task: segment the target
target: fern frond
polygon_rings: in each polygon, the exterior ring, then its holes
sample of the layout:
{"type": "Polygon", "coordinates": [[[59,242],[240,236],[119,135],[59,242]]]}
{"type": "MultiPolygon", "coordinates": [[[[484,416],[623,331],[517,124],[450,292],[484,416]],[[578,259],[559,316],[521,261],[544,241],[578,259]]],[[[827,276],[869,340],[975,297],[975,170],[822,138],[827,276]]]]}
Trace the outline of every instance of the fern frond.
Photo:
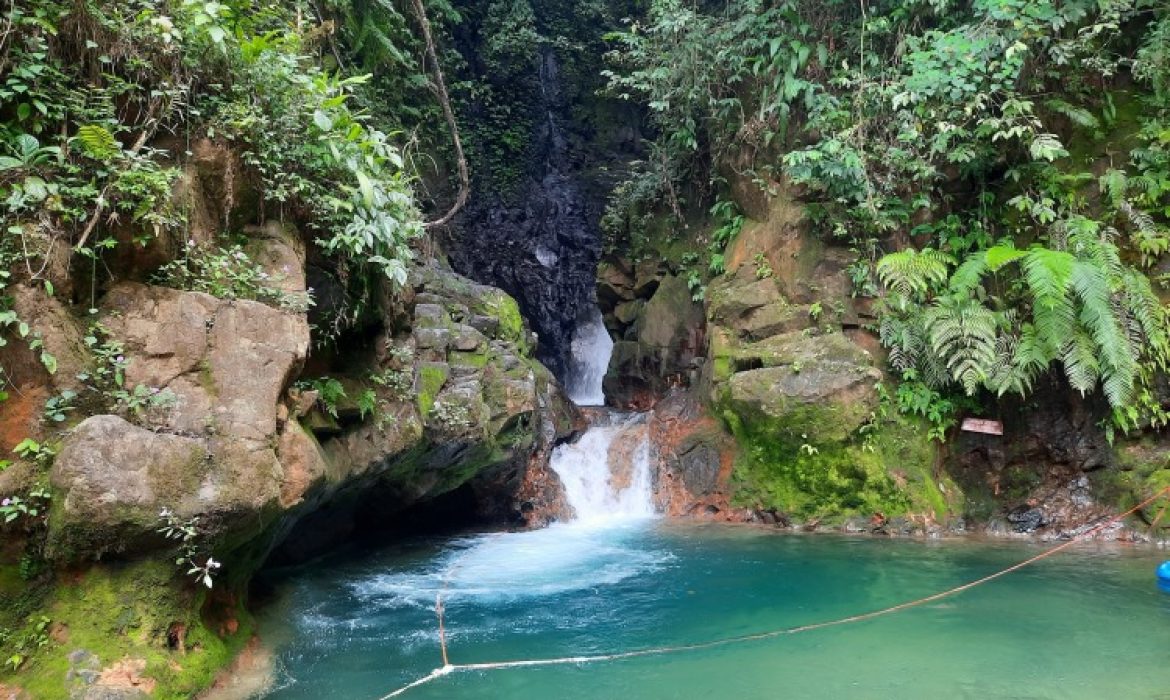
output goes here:
{"type": "Polygon", "coordinates": [[[1037,306],[1054,309],[1066,304],[1070,279],[1076,258],[1067,252],[1051,250],[1040,247],[1033,247],[1023,259],[1022,265],[1024,269],[1025,279],[1037,306]]]}
{"type": "Polygon", "coordinates": [[[1078,261],[1071,276],[1072,286],[1080,302],[1079,321],[1097,346],[1106,396],[1112,406],[1119,407],[1129,402],[1137,370],[1137,363],[1126,332],[1119,320],[1113,305],[1107,277],[1103,270],[1093,263],[1078,261]]]}
{"type": "Polygon", "coordinates": [[[1149,235],[1155,234],[1157,230],[1154,220],[1150,214],[1133,206],[1129,201],[1123,201],[1118,204],[1118,209],[1125,215],[1126,219],[1136,231],[1149,235]]]}
{"type": "Polygon", "coordinates": [[[1111,168],[1098,178],[1098,185],[1102,194],[1111,202],[1112,206],[1117,207],[1124,201],[1124,197],[1128,188],[1128,180],[1126,174],[1122,171],[1111,168]]]}
{"type": "Polygon", "coordinates": [[[951,293],[964,296],[969,295],[980,285],[982,278],[988,270],[986,251],[979,251],[968,256],[959,266],[951,276],[948,287],[951,293]]]}
{"type": "Polygon", "coordinates": [[[993,246],[985,251],[986,257],[986,263],[989,269],[994,272],[998,271],[1005,266],[1026,256],[1029,251],[1016,249],[1012,243],[1003,243],[993,246]]]}
{"type": "Polygon", "coordinates": [[[879,278],[883,284],[906,297],[925,297],[932,287],[940,286],[946,282],[949,269],[956,262],[953,257],[943,252],[927,248],[920,251],[910,248],[883,256],[877,263],[876,270],[879,278]]]}
{"type": "Polygon", "coordinates": [[[1088,393],[1096,384],[1100,375],[1100,366],[1097,360],[1096,347],[1091,337],[1078,328],[1076,332],[1069,337],[1062,350],[1061,360],[1064,367],[1066,376],[1071,386],[1082,394],[1088,393]]]}
{"type": "Polygon", "coordinates": [[[1097,128],[1099,125],[1099,121],[1096,116],[1086,109],[1069,103],[1063,100],[1057,99],[1051,99],[1045,102],[1045,106],[1049,109],[1066,117],[1072,122],[1077,125],[1086,128],[1097,128]]]}
{"type": "Polygon", "coordinates": [[[973,299],[961,297],[947,296],[936,301],[926,314],[926,325],[933,353],[940,358],[945,358],[945,364],[954,380],[961,384],[969,395],[974,393],[980,385],[986,381],[996,363],[996,345],[998,326],[994,313],[973,299]]]}
{"type": "Polygon", "coordinates": [[[86,155],[101,162],[109,162],[121,154],[121,147],[113,135],[105,127],[95,124],[79,127],[76,138],[86,155]]]}

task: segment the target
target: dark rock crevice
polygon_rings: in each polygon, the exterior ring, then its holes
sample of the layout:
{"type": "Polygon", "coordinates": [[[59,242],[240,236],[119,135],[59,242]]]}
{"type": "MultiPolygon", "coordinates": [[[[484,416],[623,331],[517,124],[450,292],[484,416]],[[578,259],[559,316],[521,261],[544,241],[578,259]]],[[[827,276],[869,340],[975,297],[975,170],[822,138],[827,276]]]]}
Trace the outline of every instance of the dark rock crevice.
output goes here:
{"type": "MultiPolygon", "coordinates": [[[[598,95],[601,54],[589,55],[589,66],[581,66],[581,51],[566,47],[598,44],[606,26],[572,26],[577,9],[550,0],[532,3],[536,26],[545,40],[532,44],[527,62],[509,66],[516,84],[493,88],[513,101],[508,106],[529,129],[523,155],[503,164],[483,155],[473,164],[472,197],[444,244],[453,268],[472,279],[501,288],[517,299],[522,312],[538,336],[537,358],[564,382],[569,371],[573,333],[578,325],[593,318],[596,303],[595,280],[602,247],[600,223],[609,191],[621,178],[627,162],[637,156],[640,140],[636,113],[598,95]]],[[[483,128],[491,120],[474,106],[467,111],[467,126],[485,142],[479,146],[482,153],[516,153],[499,125],[483,128]]],[[[485,72],[475,78],[489,83],[501,76],[487,72],[491,49],[482,33],[464,31],[462,51],[470,67],[485,72]]]]}

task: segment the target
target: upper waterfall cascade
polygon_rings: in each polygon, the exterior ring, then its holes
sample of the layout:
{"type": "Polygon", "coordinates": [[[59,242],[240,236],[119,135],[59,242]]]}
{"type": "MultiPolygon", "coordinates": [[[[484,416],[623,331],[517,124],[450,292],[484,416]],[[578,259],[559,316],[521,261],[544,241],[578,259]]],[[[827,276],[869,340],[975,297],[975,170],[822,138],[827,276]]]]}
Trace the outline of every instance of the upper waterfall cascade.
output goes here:
{"type": "Polygon", "coordinates": [[[572,337],[568,371],[565,382],[567,395],[575,403],[582,406],[600,406],[605,404],[603,381],[607,371],[614,344],[605,326],[600,310],[594,305],[587,316],[577,326],[572,337]]]}

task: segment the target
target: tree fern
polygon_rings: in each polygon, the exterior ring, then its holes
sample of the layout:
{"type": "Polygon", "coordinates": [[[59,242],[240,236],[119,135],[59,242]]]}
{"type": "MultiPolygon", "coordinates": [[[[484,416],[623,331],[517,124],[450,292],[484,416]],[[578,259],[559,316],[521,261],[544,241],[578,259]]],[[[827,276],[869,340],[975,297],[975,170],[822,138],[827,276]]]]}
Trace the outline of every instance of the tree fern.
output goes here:
{"type": "Polygon", "coordinates": [[[919,251],[908,249],[885,255],[877,262],[876,269],[880,281],[904,297],[911,298],[924,296],[933,287],[942,285],[947,281],[949,268],[955,263],[955,258],[945,253],[928,248],[919,251]]]}
{"type": "Polygon", "coordinates": [[[996,363],[997,322],[994,313],[973,299],[967,297],[947,295],[937,300],[926,314],[926,324],[932,350],[937,357],[944,358],[946,366],[954,380],[960,384],[968,394],[973,394],[988,377],[989,371],[996,363]]]}

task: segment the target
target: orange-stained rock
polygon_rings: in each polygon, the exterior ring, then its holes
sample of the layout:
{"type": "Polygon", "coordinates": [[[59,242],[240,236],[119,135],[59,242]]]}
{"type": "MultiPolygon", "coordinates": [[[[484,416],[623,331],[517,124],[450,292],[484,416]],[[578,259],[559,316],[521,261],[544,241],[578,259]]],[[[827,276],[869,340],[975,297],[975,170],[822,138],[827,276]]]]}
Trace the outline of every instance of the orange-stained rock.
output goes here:
{"type": "Polygon", "coordinates": [[[675,391],[657,404],[649,424],[652,464],[656,470],[655,489],[656,507],[669,516],[724,520],[739,520],[743,517],[731,508],[729,483],[736,453],[734,441],[722,428],[718,421],[708,413],[692,392],[675,391]]]}
{"type": "Polygon", "coordinates": [[[41,418],[44,405],[50,394],[45,386],[28,385],[18,390],[10,390],[8,400],[0,404],[0,459],[12,459],[11,450],[25,438],[38,438],[41,434],[41,418]]]}
{"type": "MultiPolygon", "coordinates": [[[[144,675],[147,660],[139,658],[125,658],[110,666],[102,669],[98,678],[94,684],[95,688],[126,691],[136,691],[145,696],[152,694],[157,684],[155,679],[144,675]]],[[[128,696],[120,694],[123,698],[128,696]]]]}

